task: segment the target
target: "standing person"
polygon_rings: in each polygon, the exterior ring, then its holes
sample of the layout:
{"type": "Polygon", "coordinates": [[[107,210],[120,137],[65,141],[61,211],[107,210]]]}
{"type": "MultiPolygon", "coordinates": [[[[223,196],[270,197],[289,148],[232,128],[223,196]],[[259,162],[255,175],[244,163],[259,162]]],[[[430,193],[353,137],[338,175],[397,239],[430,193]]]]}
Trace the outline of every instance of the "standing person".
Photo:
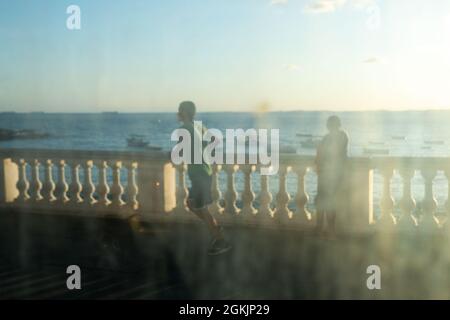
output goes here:
{"type": "MultiPolygon", "coordinates": [[[[202,164],[195,164],[192,160],[188,166],[188,176],[191,182],[191,189],[189,190],[188,205],[189,209],[203,221],[204,221],[213,239],[207,254],[214,255],[221,254],[232,248],[224,238],[221,228],[209,211],[208,207],[212,202],[211,190],[212,180],[212,171],[211,166],[202,159],[202,164]]],[[[178,119],[182,124],[181,128],[185,129],[190,133],[192,149],[191,155],[194,155],[194,140],[195,134],[201,142],[205,128],[199,128],[194,126],[194,119],[196,111],[195,103],[188,101],[184,101],[179,105],[178,114],[178,119]]]]}
{"type": "Polygon", "coordinates": [[[338,194],[339,188],[343,181],[347,158],[348,141],[348,137],[345,131],[341,130],[341,122],[338,116],[330,116],[327,120],[327,128],[329,132],[324,137],[317,148],[316,163],[318,178],[318,192],[316,200],[317,214],[317,231],[320,232],[324,231],[325,223],[325,219],[327,222],[327,231],[333,235],[335,232],[336,208],[338,200],[338,194]]]}

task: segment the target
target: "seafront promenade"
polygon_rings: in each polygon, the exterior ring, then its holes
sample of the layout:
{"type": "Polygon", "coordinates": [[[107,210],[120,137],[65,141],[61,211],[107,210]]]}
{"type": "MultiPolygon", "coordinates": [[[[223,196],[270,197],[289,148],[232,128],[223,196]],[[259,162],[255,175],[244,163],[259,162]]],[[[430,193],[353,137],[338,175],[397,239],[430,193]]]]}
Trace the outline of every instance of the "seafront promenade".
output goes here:
{"type": "Polygon", "coordinates": [[[1,151],[0,218],[1,256],[0,275],[0,296],[23,298],[152,298],[219,298],[223,299],[268,298],[302,299],[309,298],[449,298],[449,225],[446,220],[446,212],[436,212],[433,179],[437,171],[449,172],[450,160],[445,158],[350,158],[342,186],[336,238],[328,238],[314,234],[315,212],[306,205],[312,200],[306,192],[304,177],[307,171],[314,171],[313,157],[284,154],[280,155],[280,169],[276,177],[277,193],[270,192],[268,176],[258,175],[259,166],[239,165],[214,166],[213,203],[211,210],[224,227],[234,250],[215,258],[205,255],[210,240],[204,227],[187,208],[186,166],[174,166],[166,153],[10,149],[1,151]],[[379,170],[385,178],[380,217],[374,216],[373,187],[373,170],[379,170]],[[69,292],[66,287],[66,267],[78,264],[82,270],[83,290],[69,292]],[[372,265],[378,265],[382,271],[382,290],[368,290],[366,283],[368,277],[367,268],[372,265]],[[414,171],[420,171],[424,179],[424,199],[412,198],[410,180],[414,171]],[[403,178],[403,198],[396,204],[392,196],[390,182],[395,169],[403,178]],[[296,194],[289,193],[286,188],[286,175],[295,175],[297,182],[296,194]],[[236,190],[235,177],[238,171],[244,174],[244,190],[236,190]],[[227,175],[225,189],[217,183],[217,176],[222,171],[227,175]],[[398,205],[402,208],[400,216],[393,216],[393,208],[398,205]],[[254,179],[260,184],[260,192],[253,191],[254,179]]]}

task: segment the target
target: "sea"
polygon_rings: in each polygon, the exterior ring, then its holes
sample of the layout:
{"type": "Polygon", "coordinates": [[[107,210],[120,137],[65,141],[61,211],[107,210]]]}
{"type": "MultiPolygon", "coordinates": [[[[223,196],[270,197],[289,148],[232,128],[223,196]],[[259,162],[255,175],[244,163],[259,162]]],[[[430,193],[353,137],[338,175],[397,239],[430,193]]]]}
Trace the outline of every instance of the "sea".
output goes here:
{"type": "MultiPolygon", "coordinates": [[[[315,149],[305,145],[305,140],[322,136],[326,133],[326,118],[331,115],[338,115],[341,119],[343,129],[349,134],[349,156],[360,157],[395,156],[428,157],[450,157],[450,111],[429,111],[377,111],[355,112],[303,111],[255,113],[237,112],[222,112],[200,113],[196,116],[206,127],[218,129],[225,133],[226,129],[250,128],[279,129],[280,145],[288,147],[300,155],[315,155],[315,149]]],[[[116,112],[94,113],[25,113],[5,112],[0,114],[0,128],[9,129],[30,129],[47,133],[51,136],[45,139],[0,141],[0,148],[68,149],[73,150],[130,150],[125,139],[133,134],[142,135],[151,145],[160,146],[163,150],[170,151],[174,144],[170,139],[172,131],[180,126],[175,112],[157,113],[120,113],[116,112]]],[[[439,171],[434,181],[433,187],[439,210],[443,212],[448,192],[448,184],[445,175],[439,171]]],[[[308,205],[313,211],[317,180],[314,172],[310,170],[306,177],[306,189],[310,199],[308,205]]],[[[424,195],[423,177],[417,171],[412,181],[413,196],[420,205],[424,195]]],[[[379,203],[382,191],[382,177],[375,171],[374,184],[374,211],[379,214],[379,203]]],[[[392,178],[391,189],[394,199],[398,201],[402,196],[402,180],[397,172],[392,178]]],[[[289,192],[294,199],[296,190],[296,175],[290,172],[287,183],[289,192]]],[[[243,173],[236,173],[236,187],[239,194],[243,189],[243,173]]],[[[273,175],[270,179],[270,187],[275,196],[278,189],[278,177],[273,175]]],[[[259,179],[255,172],[252,186],[256,194],[260,190],[259,179]]],[[[218,180],[224,194],[226,177],[223,172],[218,180]]],[[[396,206],[396,214],[400,210],[396,206]]]]}

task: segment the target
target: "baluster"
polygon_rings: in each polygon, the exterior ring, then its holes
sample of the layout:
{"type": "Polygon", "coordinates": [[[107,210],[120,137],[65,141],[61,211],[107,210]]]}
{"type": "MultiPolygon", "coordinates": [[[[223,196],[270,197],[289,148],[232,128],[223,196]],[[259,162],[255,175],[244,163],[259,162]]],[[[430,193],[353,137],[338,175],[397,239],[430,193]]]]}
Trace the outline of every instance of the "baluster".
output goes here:
{"type": "Polygon", "coordinates": [[[26,174],[26,168],[27,164],[25,160],[23,159],[19,159],[19,160],[15,162],[18,164],[19,170],[18,169],[19,173],[18,181],[16,185],[17,188],[19,193],[17,198],[16,201],[20,203],[24,203],[28,201],[30,197],[28,193],[29,187],[29,183],[26,174]]]}
{"type": "Polygon", "coordinates": [[[391,181],[393,174],[393,167],[386,167],[380,170],[383,177],[383,191],[381,200],[380,204],[381,210],[381,216],[377,224],[377,226],[383,229],[393,227],[396,223],[396,219],[393,214],[394,204],[394,200],[391,193],[391,181]]]}
{"type": "Polygon", "coordinates": [[[239,210],[236,205],[237,195],[238,197],[235,187],[234,175],[238,168],[238,167],[239,166],[231,164],[233,165],[226,165],[225,170],[227,174],[227,190],[225,196],[225,205],[224,212],[230,215],[231,216],[235,216],[239,214],[239,210]]]}
{"type": "Polygon", "coordinates": [[[120,208],[125,204],[123,200],[122,201],[122,196],[124,192],[124,189],[122,185],[120,180],[122,164],[120,161],[115,161],[112,168],[113,170],[113,180],[111,188],[111,205],[115,208],[120,208]]]}
{"type": "Polygon", "coordinates": [[[255,169],[255,165],[245,165],[241,168],[244,174],[244,190],[242,194],[242,198],[243,206],[241,213],[244,217],[248,217],[252,218],[256,215],[256,210],[253,206],[253,202],[255,199],[255,195],[252,189],[252,183],[251,175],[255,169]]]}
{"type": "Polygon", "coordinates": [[[212,214],[220,215],[223,214],[223,209],[221,205],[220,204],[220,200],[222,195],[220,190],[218,181],[219,173],[221,170],[222,166],[217,164],[213,164],[212,167],[212,188],[211,193],[213,202],[210,207],[210,210],[212,214]]]}
{"type": "Polygon", "coordinates": [[[437,206],[437,202],[433,194],[433,181],[436,175],[436,169],[432,168],[425,168],[420,171],[425,181],[425,194],[422,206],[423,207],[422,218],[419,225],[421,228],[421,230],[425,230],[430,231],[435,230],[439,228],[439,220],[435,217],[435,213],[437,206]]]}
{"type": "Polygon", "coordinates": [[[308,195],[305,190],[305,176],[308,170],[308,168],[304,166],[297,166],[293,168],[297,176],[297,194],[295,198],[297,209],[296,213],[292,216],[297,220],[302,223],[307,223],[311,222],[311,213],[307,210],[306,206],[309,199],[308,195]]]}
{"type": "Polygon", "coordinates": [[[273,210],[271,209],[272,195],[269,190],[269,185],[268,176],[266,175],[262,175],[261,173],[260,177],[261,185],[261,190],[259,196],[259,201],[260,205],[258,210],[257,217],[259,219],[263,219],[272,218],[273,216],[273,210]]]}
{"type": "Polygon", "coordinates": [[[99,182],[97,187],[98,199],[97,205],[103,207],[109,206],[111,202],[108,198],[108,193],[109,195],[110,189],[107,180],[107,171],[108,165],[106,161],[100,160],[97,165],[99,173],[99,182]]]}
{"type": "Polygon", "coordinates": [[[187,167],[184,163],[180,165],[176,165],[176,169],[178,173],[178,183],[176,187],[176,206],[174,212],[177,214],[184,214],[189,211],[187,205],[188,191],[186,185],[186,177],[185,179],[187,167]]]}
{"type": "Polygon", "coordinates": [[[95,186],[92,179],[92,172],[93,162],[89,160],[83,164],[84,170],[84,184],[82,188],[83,192],[83,196],[85,205],[89,206],[89,207],[93,205],[97,202],[95,198],[94,197],[95,190],[95,186]]]}
{"type": "Polygon", "coordinates": [[[291,168],[285,165],[281,165],[279,171],[279,191],[276,196],[276,206],[274,214],[274,218],[280,221],[284,222],[290,219],[292,214],[288,207],[288,204],[291,198],[287,191],[286,180],[287,174],[291,168]]]}
{"type": "Polygon", "coordinates": [[[57,165],[58,167],[58,179],[55,190],[55,195],[57,199],[57,201],[61,204],[65,204],[69,199],[67,196],[68,186],[66,182],[65,173],[65,168],[66,164],[64,160],[60,160],[57,165]]]}
{"type": "Polygon", "coordinates": [[[83,202],[81,195],[82,190],[82,186],[79,177],[79,171],[80,165],[78,162],[74,161],[70,161],[69,166],[70,164],[71,170],[71,182],[69,186],[70,202],[71,204],[76,205],[77,205],[83,202]]]}
{"type": "Polygon", "coordinates": [[[401,176],[403,180],[403,196],[400,205],[402,213],[398,223],[399,228],[406,230],[413,230],[417,226],[417,222],[416,218],[412,215],[413,211],[416,207],[416,203],[411,193],[411,180],[414,175],[414,170],[408,167],[404,167],[399,170],[401,176]]]}
{"type": "Polygon", "coordinates": [[[128,174],[127,177],[127,206],[132,210],[137,210],[139,206],[139,204],[137,200],[137,196],[139,191],[138,188],[136,181],[136,171],[138,164],[135,162],[131,161],[126,164],[128,174]]]}
{"type": "Polygon", "coordinates": [[[43,198],[41,194],[42,186],[42,181],[41,183],[40,178],[39,171],[40,163],[38,159],[36,159],[32,161],[31,176],[30,191],[31,195],[31,200],[36,203],[36,202],[40,202],[43,198]]]}
{"type": "Polygon", "coordinates": [[[55,188],[55,184],[53,179],[53,175],[52,171],[53,165],[51,160],[46,160],[45,163],[44,171],[45,179],[42,188],[42,193],[44,198],[47,203],[51,203],[55,201],[56,199],[55,195],[54,194],[55,188]]]}

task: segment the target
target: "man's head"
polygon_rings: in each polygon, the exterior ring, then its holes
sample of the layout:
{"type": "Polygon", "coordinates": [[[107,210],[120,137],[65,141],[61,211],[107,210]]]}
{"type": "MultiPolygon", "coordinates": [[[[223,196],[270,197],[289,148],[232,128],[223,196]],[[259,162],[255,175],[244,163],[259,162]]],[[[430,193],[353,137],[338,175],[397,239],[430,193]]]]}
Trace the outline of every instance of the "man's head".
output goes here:
{"type": "Polygon", "coordinates": [[[178,111],[178,117],[180,121],[186,122],[193,121],[196,112],[196,108],[194,103],[190,101],[184,101],[180,103],[178,111]]]}
{"type": "Polygon", "coordinates": [[[341,126],[341,122],[339,117],[335,115],[331,116],[327,119],[327,127],[330,132],[334,132],[339,130],[341,126]]]}

